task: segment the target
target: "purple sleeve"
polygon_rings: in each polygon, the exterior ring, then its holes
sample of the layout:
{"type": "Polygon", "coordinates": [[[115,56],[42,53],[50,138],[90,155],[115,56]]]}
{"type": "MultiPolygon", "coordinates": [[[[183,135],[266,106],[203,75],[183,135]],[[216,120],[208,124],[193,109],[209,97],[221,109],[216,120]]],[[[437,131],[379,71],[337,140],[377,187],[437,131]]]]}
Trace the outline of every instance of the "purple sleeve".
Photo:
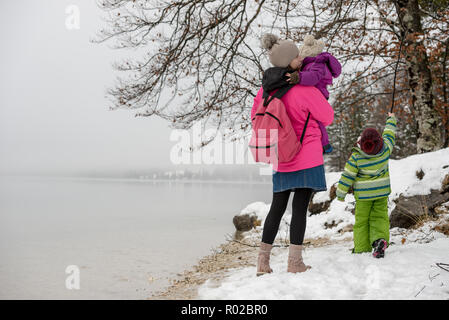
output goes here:
{"type": "Polygon", "coordinates": [[[334,56],[330,55],[328,61],[330,69],[331,72],[333,77],[336,78],[341,74],[341,65],[340,63],[334,56]]]}
{"type": "Polygon", "coordinates": [[[341,73],[342,68],[340,63],[334,56],[327,52],[324,52],[317,56],[315,63],[321,63],[326,64],[329,69],[331,73],[333,78],[337,78],[341,73]]]}
{"type": "Polygon", "coordinates": [[[325,65],[321,63],[313,63],[309,70],[299,72],[299,78],[300,76],[299,83],[300,85],[309,86],[314,86],[324,77],[325,73],[325,65]]]}
{"type": "Polygon", "coordinates": [[[325,146],[329,144],[329,139],[327,131],[325,127],[322,122],[318,121],[317,122],[319,127],[322,135],[321,141],[323,146],[325,146]]]}

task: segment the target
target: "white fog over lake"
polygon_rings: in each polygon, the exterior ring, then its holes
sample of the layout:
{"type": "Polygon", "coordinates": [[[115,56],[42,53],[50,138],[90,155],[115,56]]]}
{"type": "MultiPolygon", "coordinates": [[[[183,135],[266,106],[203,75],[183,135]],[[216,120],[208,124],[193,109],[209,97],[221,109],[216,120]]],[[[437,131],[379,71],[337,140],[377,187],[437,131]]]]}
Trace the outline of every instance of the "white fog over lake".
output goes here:
{"type": "Polygon", "coordinates": [[[161,182],[129,180],[87,179],[40,177],[0,177],[0,299],[66,299],[144,299],[169,284],[168,278],[174,278],[179,273],[195,264],[201,257],[211,253],[211,249],[224,242],[227,234],[232,235],[235,230],[231,218],[251,202],[260,201],[271,202],[271,188],[270,184],[161,182]],[[80,290],[67,290],[65,283],[67,276],[65,270],[71,264],[80,268],[80,290]]]}
{"type": "Polygon", "coordinates": [[[133,57],[137,52],[112,50],[109,44],[97,44],[90,41],[104,25],[104,14],[93,1],[2,1],[0,6],[2,47],[0,65],[2,72],[0,79],[0,253],[0,299],[47,299],[51,298],[64,299],[144,299],[168,284],[167,280],[195,264],[200,258],[211,253],[211,249],[224,242],[226,235],[235,232],[231,219],[250,203],[256,201],[271,201],[270,178],[266,184],[250,183],[258,174],[246,172],[244,166],[236,165],[230,171],[218,173],[205,172],[207,177],[195,175],[194,171],[209,166],[200,164],[183,167],[185,178],[192,180],[204,178],[207,182],[165,181],[180,168],[169,156],[177,141],[170,140],[172,130],[166,121],[155,117],[136,117],[133,110],[111,110],[106,90],[112,86],[117,74],[111,64],[125,57],[133,57]],[[72,265],[80,268],[80,290],[67,290],[65,281],[72,274],[65,269],[72,265]],[[79,11],[80,24],[78,29],[67,29],[67,18],[74,9],[79,11]],[[220,183],[212,180],[228,180],[220,183]]]}

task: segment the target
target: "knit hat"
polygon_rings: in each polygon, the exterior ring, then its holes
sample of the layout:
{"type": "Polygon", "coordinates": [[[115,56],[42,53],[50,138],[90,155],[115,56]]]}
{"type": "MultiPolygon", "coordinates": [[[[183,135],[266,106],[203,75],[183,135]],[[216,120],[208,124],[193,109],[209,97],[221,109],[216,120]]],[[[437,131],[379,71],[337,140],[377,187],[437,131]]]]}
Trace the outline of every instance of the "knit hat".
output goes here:
{"type": "Polygon", "coordinates": [[[374,155],[379,153],[382,149],[383,145],[383,140],[381,136],[377,130],[373,128],[368,128],[363,131],[360,142],[360,144],[362,151],[370,155],[374,155]]]}
{"type": "Polygon", "coordinates": [[[290,40],[280,40],[277,36],[267,33],[269,34],[264,34],[261,40],[262,48],[263,48],[269,51],[269,58],[271,63],[276,67],[280,67],[284,68],[290,65],[291,61],[297,57],[299,52],[298,48],[294,42],[290,40]]]}
{"type": "Polygon", "coordinates": [[[323,41],[319,40],[317,40],[311,35],[306,35],[304,39],[304,43],[303,45],[299,47],[299,55],[304,58],[307,57],[314,57],[321,53],[323,50],[325,45],[323,41]]]}

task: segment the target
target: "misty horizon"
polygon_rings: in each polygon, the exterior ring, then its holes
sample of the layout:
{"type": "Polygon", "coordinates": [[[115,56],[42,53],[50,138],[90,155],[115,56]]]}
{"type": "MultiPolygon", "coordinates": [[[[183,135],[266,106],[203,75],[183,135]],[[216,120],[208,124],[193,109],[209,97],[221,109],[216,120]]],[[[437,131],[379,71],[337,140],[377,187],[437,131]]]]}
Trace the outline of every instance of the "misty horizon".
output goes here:
{"type": "Polygon", "coordinates": [[[105,13],[93,2],[79,1],[48,2],[44,6],[37,2],[27,1],[1,2],[1,34],[3,42],[0,63],[2,74],[0,86],[2,98],[0,105],[0,174],[52,174],[90,172],[117,172],[155,168],[167,169],[174,166],[170,159],[171,148],[177,143],[170,140],[171,129],[165,120],[154,117],[135,117],[136,110],[109,110],[110,104],[106,92],[113,84],[119,73],[113,69],[112,64],[125,57],[135,57],[138,52],[112,50],[109,43],[97,44],[91,41],[105,24],[102,18],[105,13]],[[69,30],[66,25],[68,15],[66,11],[71,5],[79,8],[80,28],[69,30]]]}

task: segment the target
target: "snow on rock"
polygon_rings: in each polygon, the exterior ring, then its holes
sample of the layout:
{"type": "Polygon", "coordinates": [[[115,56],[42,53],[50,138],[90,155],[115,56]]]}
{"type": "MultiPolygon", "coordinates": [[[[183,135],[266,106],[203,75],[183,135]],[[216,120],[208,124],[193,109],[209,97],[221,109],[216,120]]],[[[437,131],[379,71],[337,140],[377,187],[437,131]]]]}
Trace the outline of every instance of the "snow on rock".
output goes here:
{"type": "MultiPolygon", "coordinates": [[[[305,235],[306,238],[321,238],[325,237],[336,240],[350,236],[350,233],[342,234],[339,233],[340,230],[349,225],[354,224],[354,217],[351,212],[354,207],[353,203],[347,203],[345,204],[334,200],[331,204],[329,209],[326,214],[319,214],[308,217],[307,223],[307,227],[305,235]],[[325,226],[335,225],[337,226],[330,228],[325,226]]],[[[256,227],[256,232],[250,231],[243,234],[244,238],[248,240],[251,239],[255,241],[260,237],[260,233],[263,229],[263,224],[270,208],[270,204],[266,204],[263,202],[255,202],[250,204],[241,211],[239,215],[243,215],[247,214],[252,215],[256,215],[258,220],[261,220],[261,225],[256,227]]],[[[289,226],[291,218],[291,211],[289,207],[283,216],[276,239],[279,240],[288,238],[289,226]]],[[[348,199],[354,200],[353,195],[348,195],[348,199]]]]}
{"type": "Polygon", "coordinates": [[[323,192],[319,192],[314,195],[313,200],[314,203],[320,203],[331,200],[330,199],[330,190],[331,186],[335,184],[339,181],[341,174],[341,172],[329,172],[325,174],[326,179],[327,191],[323,192]]]}
{"type": "Polygon", "coordinates": [[[402,194],[407,196],[422,195],[428,195],[432,189],[440,189],[444,176],[449,173],[449,147],[438,151],[415,155],[399,160],[390,160],[390,174],[392,193],[389,199],[396,199],[402,194]],[[424,174],[422,180],[419,180],[416,173],[422,170],[424,174]]]}
{"type": "MultiPolygon", "coordinates": [[[[429,221],[423,225],[418,228],[413,229],[395,228],[390,228],[390,243],[395,245],[407,242],[428,243],[436,239],[446,237],[443,233],[435,231],[435,227],[445,225],[449,223],[449,215],[441,215],[438,220],[429,221]]],[[[449,253],[449,247],[448,250],[449,253]]]]}
{"type": "Polygon", "coordinates": [[[245,207],[239,214],[239,215],[243,215],[247,214],[251,215],[253,214],[257,215],[259,219],[264,219],[270,208],[270,204],[267,204],[263,202],[253,202],[245,207]]]}
{"type": "Polygon", "coordinates": [[[341,234],[338,232],[346,227],[354,224],[355,218],[351,211],[354,207],[355,199],[353,195],[349,194],[345,203],[336,200],[332,201],[329,208],[326,213],[313,215],[307,218],[307,225],[305,235],[305,239],[328,238],[332,240],[337,240],[352,236],[352,232],[341,234]]]}

